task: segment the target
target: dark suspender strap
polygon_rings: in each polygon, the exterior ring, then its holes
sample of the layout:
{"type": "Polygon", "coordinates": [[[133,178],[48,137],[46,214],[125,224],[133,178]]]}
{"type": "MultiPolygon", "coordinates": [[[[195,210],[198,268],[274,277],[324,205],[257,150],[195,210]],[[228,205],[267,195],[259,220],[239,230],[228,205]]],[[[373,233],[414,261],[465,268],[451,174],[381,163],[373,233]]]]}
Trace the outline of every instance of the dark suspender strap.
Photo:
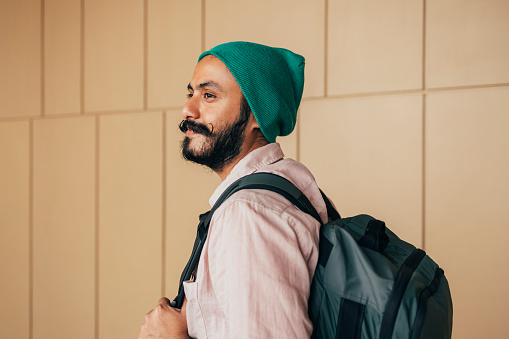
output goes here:
{"type": "Polygon", "coordinates": [[[183,282],[190,279],[194,270],[198,263],[205,242],[207,237],[210,221],[215,210],[233,193],[238,190],[240,180],[238,180],[228,187],[218,199],[210,211],[200,215],[200,220],[197,231],[197,234],[190,258],[183,271],[179,283],[178,294],[171,303],[171,306],[177,308],[181,308],[184,300],[185,294],[183,286],[183,282]]]}
{"type": "Polygon", "coordinates": [[[362,323],[364,315],[365,305],[356,302],[348,299],[342,299],[341,304],[337,325],[336,332],[336,339],[360,339],[361,335],[362,323]]]}
{"type": "Polygon", "coordinates": [[[318,213],[306,196],[292,183],[288,180],[278,175],[270,173],[254,173],[240,179],[239,185],[238,189],[263,189],[275,192],[285,197],[302,211],[311,215],[322,225],[324,225],[318,213]]]}
{"type": "Polygon", "coordinates": [[[341,217],[328,198],[321,189],[320,192],[324,201],[326,205],[328,218],[329,218],[329,221],[334,221],[340,219],[341,219],[341,217]]]}
{"type": "Polygon", "coordinates": [[[200,215],[200,222],[198,226],[196,238],[194,243],[192,252],[190,258],[183,271],[180,278],[179,285],[178,294],[175,299],[171,302],[170,306],[181,309],[184,300],[185,292],[184,294],[183,282],[190,279],[194,269],[198,263],[201,252],[207,236],[208,227],[210,220],[210,211],[200,215]]]}
{"type": "MultiPolygon", "coordinates": [[[[302,211],[311,215],[323,225],[321,218],[307,197],[294,185],[286,179],[277,175],[269,173],[255,173],[239,179],[230,185],[220,196],[210,211],[200,215],[200,222],[198,226],[197,235],[190,258],[180,278],[179,288],[177,297],[171,302],[171,306],[177,308],[181,308],[184,300],[184,293],[183,282],[189,280],[199,260],[208,232],[210,221],[215,210],[228,198],[237,191],[244,189],[263,189],[275,192],[281,194],[302,211]]],[[[325,203],[330,203],[327,198],[325,203]]]]}
{"type": "Polygon", "coordinates": [[[425,316],[427,309],[427,302],[430,297],[435,293],[438,288],[441,279],[444,275],[444,271],[440,268],[437,268],[435,272],[434,278],[428,287],[422,290],[419,299],[419,303],[414,323],[411,334],[410,339],[420,339],[425,316]]]}
{"type": "Polygon", "coordinates": [[[379,339],[391,339],[397,315],[403,296],[411,277],[426,254],[422,249],[415,249],[409,256],[401,266],[396,276],[392,290],[383,315],[380,331],[379,339]]]}

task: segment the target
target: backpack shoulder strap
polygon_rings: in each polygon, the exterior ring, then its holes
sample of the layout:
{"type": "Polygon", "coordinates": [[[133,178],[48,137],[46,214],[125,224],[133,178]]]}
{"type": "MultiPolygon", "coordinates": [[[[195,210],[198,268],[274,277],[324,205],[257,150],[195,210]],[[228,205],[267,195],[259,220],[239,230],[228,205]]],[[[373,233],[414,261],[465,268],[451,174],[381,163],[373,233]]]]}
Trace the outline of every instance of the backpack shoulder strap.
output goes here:
{"type": "MultiPolygon", "coordinates": [[[[302,211],[311,215],[322,225],[324,225],[318,213],[307,197],[292,183],[288,180],[278,175],[270,173],[254,173],[237,180],[237,186],[228,196],[241,189],[263,189],[275,192],[283,196],[302,211]]],[[[222,196],[217,201],[221,200],[222,196]]]]}
{"type": "MultiPolygon", "coordinates": [[[[302,211],[311,215],[322,225],[324,225],[318,213],[309,200],[295,185],[288,180],[278,175],[270,173],[253,173],[237,180],[233,183],[222,193],[209,212],[200,215],[200,222],[198,226],[197,234],[192,253],[190,258],[181,276],[178,293],[177,297],[171,303],[171,307],[181,308],[184,298],[183,282],[189,280],[198,262],[207,236],[210,223],[213,214],[221,204],[237,191],[244,189],[264,189],[278,193],[285,197],[302,211]]],[[[330,202],[325,198],[328,209],[329,209],[330,202]]]]}

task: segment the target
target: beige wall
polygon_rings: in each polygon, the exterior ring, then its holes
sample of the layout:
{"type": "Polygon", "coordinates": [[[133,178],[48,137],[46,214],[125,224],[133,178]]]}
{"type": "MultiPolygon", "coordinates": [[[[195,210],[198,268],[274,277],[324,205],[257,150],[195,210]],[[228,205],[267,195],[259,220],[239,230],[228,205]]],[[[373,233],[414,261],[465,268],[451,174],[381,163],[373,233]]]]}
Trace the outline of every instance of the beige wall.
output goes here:
{"type": "Polygon", "coordinates": [[[219,179],[204,169],[183,162],[178,155],[180,110],[198,53],[229,40],[247,40],[290,48],[306,56],[306,85],[297,131],[280,141],[287,154],[306,163],[345,216],[363,212],[381,217],[397,234],[423,248],[443,266],[451,285],[454,302],[454,338],[509,338],[507,326],[509,231],[505,215],[509,206],[509,8],[507,0],[322,0],[242,1],[234,0],[0,0],[0,338],[135,338],[145,314],[161,295],[174,296],[180,271],[190,253],[198,213],[208,209],[208,198],[219,179]]]}

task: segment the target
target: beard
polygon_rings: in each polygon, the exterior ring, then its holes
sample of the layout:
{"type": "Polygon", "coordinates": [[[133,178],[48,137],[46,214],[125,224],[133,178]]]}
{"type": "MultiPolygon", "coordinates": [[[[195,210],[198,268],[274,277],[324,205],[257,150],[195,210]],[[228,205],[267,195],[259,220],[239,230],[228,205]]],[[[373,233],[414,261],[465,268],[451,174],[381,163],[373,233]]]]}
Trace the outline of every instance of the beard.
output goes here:
{"type": "Polygon", "coordinates": [[[211,130],[208,129],[208,125],[197,123],[191,120],[184,120],[180,126],[181,131],[185,133],[189,129],[197,133],[202,135],[205,139],[198,149],[192,149],[190,145],[191,139],[186,136],[181,143],[182,155],[186,160],[208,167],[214,171],[220,171],[240,154],[242,150],[242,146],[245,140],[245,131],[250,115],[250,109],[246,99],[242,99],[239,118],[230,125],[214,131],[213,125],[211,130]]]}

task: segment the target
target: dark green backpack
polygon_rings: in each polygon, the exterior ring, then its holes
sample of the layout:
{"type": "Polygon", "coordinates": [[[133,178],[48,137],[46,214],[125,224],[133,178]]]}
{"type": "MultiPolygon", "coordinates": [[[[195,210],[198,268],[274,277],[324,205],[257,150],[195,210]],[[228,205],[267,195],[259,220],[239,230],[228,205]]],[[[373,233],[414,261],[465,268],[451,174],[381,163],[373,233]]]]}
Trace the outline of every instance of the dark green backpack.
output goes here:
{"type": "Polygon", "coordinates": [[[452,336],[452,302],[448,284],[443,271],[425,252],[402,240],[385,227],[384,223],[367,215],[359,215],[354,217],[341,219],[322,226],[319,263],[314,275],[309,303],[309,314],[314,326],[313,338],[446,339],[452,336]]]}
{"type": "Polygon", "coordinates": [[[442,339],[451,338],[452,328],[452,302],[448,284],[442,269],[421,250],[402,240],[385,227],[384,223],[367,215],[361,215],[342,219],[324,194],[330,222],[323,225],[317,212],[303,193],[289,181],[277,175],[266,173],[255,173],[239,179],[227,188],[210,211],[200,216],[197,236],[191,257],[181,277],[178,295],[171,305],[180,308],[184,297],[182,283],[189,278],[198,261],[208,230],[208,226],[213,213],[229,196],[241,189],[266,189],[283,195],[301,210],[310,214],[321,223],[318,264],[313,278],[308,306],[309,315],[314,327],[312,338],[365,339],[442,339]]]}

